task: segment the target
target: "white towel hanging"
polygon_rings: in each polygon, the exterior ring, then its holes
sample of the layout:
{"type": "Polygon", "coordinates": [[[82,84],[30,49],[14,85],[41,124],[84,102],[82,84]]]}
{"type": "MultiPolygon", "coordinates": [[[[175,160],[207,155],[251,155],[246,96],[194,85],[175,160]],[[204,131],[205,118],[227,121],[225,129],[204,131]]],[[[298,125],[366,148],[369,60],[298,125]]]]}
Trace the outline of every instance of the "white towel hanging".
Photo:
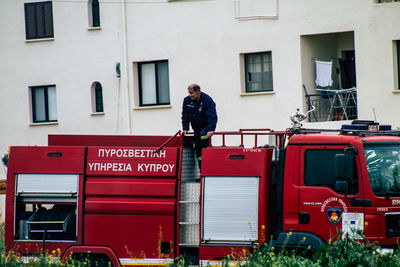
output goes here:
{"type": "Polygon", "coordinates": [[[316,65],[316,80],[315,82],[317,86],[323,87],[327,87],[332,86],[333,81],[332,78],[332,63],[330,60],[329,62],[323,61],[315,61],[316,65]]]}

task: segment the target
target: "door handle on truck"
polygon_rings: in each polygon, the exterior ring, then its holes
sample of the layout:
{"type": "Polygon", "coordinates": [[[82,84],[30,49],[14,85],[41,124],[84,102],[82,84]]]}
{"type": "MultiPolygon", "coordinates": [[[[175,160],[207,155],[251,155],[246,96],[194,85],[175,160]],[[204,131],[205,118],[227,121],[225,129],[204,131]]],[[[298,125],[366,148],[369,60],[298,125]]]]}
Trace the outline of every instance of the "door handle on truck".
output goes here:
{"type": "Polygon", "coordinates": [[[350,201],[350,205],[354,206],[363,207],[371,207],[372,205],[372,204],[371,200],[367,199],[363,199],[351,198],[350,201]]]}
{"type": "Polygon", "coordinates": [[[310,222],[310,214],[307,212],[299,212],[299,224],[309,224],[310,222]]]}
{"type": "Polygon", "coordinates": [[[229,155],[229,159],[243,159],[246,157],[243,155],[229,155]]]}

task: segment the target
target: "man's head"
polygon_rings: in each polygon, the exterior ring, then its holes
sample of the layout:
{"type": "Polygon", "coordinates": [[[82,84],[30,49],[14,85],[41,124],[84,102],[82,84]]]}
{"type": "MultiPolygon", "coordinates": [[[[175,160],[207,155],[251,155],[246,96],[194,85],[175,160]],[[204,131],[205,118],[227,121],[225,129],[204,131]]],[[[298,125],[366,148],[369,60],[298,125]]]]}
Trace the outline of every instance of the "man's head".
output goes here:
{"type": "Polygon", "coordinates": [[[190,97],[192,101],[196,101],[200,99],[201,91],[200,86],[197,84],[192,84],[188,86],[188,91],[189,97],[190,97]]]}

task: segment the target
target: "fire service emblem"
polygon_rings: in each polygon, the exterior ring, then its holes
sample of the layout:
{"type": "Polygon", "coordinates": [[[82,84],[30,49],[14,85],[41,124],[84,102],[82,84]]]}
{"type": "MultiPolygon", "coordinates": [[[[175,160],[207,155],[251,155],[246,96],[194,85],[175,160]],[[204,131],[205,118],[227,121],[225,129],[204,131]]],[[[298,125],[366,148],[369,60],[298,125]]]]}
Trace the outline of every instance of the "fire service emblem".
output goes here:
{"type": "Polygon", "coordinates": [[[329,207],[331,208],[327,208],[327,217],[330,223],[334,225],[337,225],[340,221],[342,216],[342,212],[340,208],[336,207],[329,207]]]}

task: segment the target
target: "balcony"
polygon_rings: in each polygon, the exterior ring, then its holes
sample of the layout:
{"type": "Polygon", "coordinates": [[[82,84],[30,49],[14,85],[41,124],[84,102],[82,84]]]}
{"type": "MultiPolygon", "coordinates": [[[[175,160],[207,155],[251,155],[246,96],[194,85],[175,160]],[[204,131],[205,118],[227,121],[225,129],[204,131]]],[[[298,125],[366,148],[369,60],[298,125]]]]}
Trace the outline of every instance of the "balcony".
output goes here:
{"type": "Polygon", "coordinates": [[[308,115],[308,122],[320,122],[327,121],[348,120],[352,120],[357,119],[357,100],[356,89],[338,90],[332,90],[331,92],[321,91],[321,93],[308,95],[305,88],[305,98],[306,103],[307,111],[311,109],[311,105],[315,107],[315,111],[308,115]]]}
{"type": "Polygon", "coordinates": [[[301,36],[301,58],[303,89],[303,111],[306,112],[314,106],[316,110],[308,116],[308,122],[320,122],[340,120],[352,120],[357,119],[357,98],[356,75],[356,60],[354,46],[354,32],[337,32],[331,33],[305,35],[301,36]]]}

